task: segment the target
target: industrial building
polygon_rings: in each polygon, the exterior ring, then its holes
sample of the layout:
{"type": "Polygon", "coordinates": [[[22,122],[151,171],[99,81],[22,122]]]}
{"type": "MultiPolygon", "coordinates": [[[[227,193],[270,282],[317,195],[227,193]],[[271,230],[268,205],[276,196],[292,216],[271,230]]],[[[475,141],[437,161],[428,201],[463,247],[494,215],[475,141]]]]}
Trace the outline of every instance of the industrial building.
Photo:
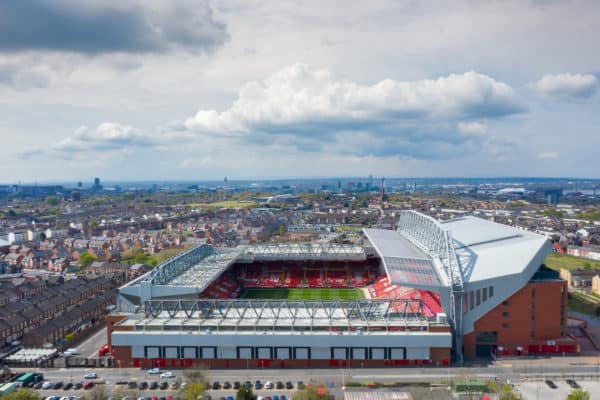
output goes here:
{"type": "Polygon", "coordinates": [[[564,280],[542,264],[552,247],[544,236],[473,217],[467,217],[441,222],[414,211],[402,211],[396,230],[364,229],[364,245],[344,245],[328,243],[270,244],[224,249],[204,245],[190,249],[119,289],[118,310],[108,320],[109,339],[116,365],[143,367],[187,367],[203,365],[215,368],[234,368],[377,367],[411,365],[445,365],[468,358],[513,354],[578,352],[577,344],[567,334],[567,288],[564,280]],[[288,298],[293,293],[300,293],[305,298],[288,298]]]}

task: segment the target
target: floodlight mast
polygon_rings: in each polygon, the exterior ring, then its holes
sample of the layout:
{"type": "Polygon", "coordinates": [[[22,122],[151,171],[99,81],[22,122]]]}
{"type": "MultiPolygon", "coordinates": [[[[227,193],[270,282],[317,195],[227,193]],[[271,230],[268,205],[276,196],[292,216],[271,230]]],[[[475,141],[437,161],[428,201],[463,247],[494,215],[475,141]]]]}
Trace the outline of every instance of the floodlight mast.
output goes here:
{"type": "Polygon", "coordinates": [[[449,322],[454,331],[455,357],[457,361],[462,362],[462,337],[463,331],[462,327],[463,301],[464,289],[461,269],[456,256],[451,232],[446,229],[437,221],[431,217],[411,210],[401,211],[397,231],[412,243],[442,265],[442,269],[446,276],[442,281],[450,281],[450,303],[446,310],[449,315],[449,322]]]}

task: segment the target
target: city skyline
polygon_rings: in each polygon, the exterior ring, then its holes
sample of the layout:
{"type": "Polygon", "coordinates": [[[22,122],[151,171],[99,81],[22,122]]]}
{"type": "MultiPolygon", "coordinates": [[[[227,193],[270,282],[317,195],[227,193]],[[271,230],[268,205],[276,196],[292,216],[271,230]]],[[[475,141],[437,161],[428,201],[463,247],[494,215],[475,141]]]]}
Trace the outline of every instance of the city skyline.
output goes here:
{"type": "Polygon", "coordinates": [[[600,59],[595,43],[600,6],[592,1],[557,2],[541,1],[480,4],[471,2],[418,4],[405,2],[302,4],[179,1],[168,5],[135,1],[110,6],[98,1],[37,1],[27,3],[11,2],[0,5],[1,13],[11,17],[0,21],[0,134],[7,144],[0,149],[1,183],[73,181],[99,176],[105,181],[218,180],[227,175],[233,180],[349,177],[372,175],[391,177],[573,177],[600,178],[592,167],[600,141],[594,128],[600,123],[598,85],[600,59]],[[32,22],[15,25],[9,20],[32,22]]]}

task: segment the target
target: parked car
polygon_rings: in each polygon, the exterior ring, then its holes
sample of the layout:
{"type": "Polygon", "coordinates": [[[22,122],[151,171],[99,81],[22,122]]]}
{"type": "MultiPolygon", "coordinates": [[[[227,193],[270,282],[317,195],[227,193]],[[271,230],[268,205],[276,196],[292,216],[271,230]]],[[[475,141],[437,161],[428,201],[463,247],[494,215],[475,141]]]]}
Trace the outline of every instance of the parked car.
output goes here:
{"type": "Polygon", "coordinates": [[[164,381],[162,381],[161,383],[160,381],[159,388],[162,390],[166,390],[168,387],[168,382],[164,381]]]}
{"type": "Polygon", "coordinates": [[[68,390],[72,388],[73,386],[74,385],[70,382],[68,382],[64,385],[63,389],[66,390],[68,390]]]}
{"type": "Polygon", "coordinates": [[[296,386],[298,390],[301,390],[305,388],[305,383],[304,385],[303,381],[298,381],[297,385],[296,386]]]}
{"type": "Polygon", "coordinates": [[[273,389],[274,385],[271,381],[267,381],[264,385],[264,388],[267,389],[273,389]]]}
{"type": "Polygon", "coordinates": [[[150,390],[154,390],[158,388],[159,386],[158,382],[156,381],[151,381],[149,384],[149,388],[150,390]]]}
{"type": "Polygon", "coordinates": [[[545,380],[546,385],[548,386],[552,389],[557,389],[557,386],[553,381],[549,380],[545,380]]]}
{"type": "Polygon", "coordinates": [[[252,388],[252,383],[249,381],[245,381],[244,384],[245,387],[249,389],[252,388]]]}
{"type": "Polygon", "coordinates": [[[285,385],[286,389],[290,390],[293,389],[293,385],[291,381],[287,381],[285,385]]]}
{"type": "Polygon", "coordinates": [[[567,379],[566,382],[569,386],[575,389],[581,388],[580,387],[580,385],[573,379],[567,379]]]}
{"type": "Polygon", "coordinates": [[[86,390],[90,389],[94,387],[94,382],[92,381],[86,381],[83,385],[83,389],[86,390]]]}
{"type": "Polygon", "coordinates": [[[260,380],[256,380],[254,385],[255,389],[259,390],[262,389],[263,386],[260,380]]]}
{"type": "Polygon", "coordinates": [[[33,387],[35,389],[41,389],[43,386],[43,382],[36,382],[33,387]]]}
{"type": "Polygon", "coordinates": [[[275,385],[277,389],[281,390],[282,389],[284,388],[284,384],[280,381],[278,381],[275,385]]]}
{"type": "Polygon", "coordinates": [[[82,382],[78,382],[74,384],[73,387],[74,390],[79,390],[83,387],[83,383],[82,382]]]}
{"type": "Polygon", "coordinates": [[[160,375],[161,378],[166,379],[170,379],[175,378],[175,374],[172,372],[165,372],[160,375]]]}
{"type": "Polygon", "coordinates": [[[97,379],[98,377],[99,376],[95,373],[89,373],[84,376],[84,379],[97,379]]]}
{"type": "Polygon", "coordinates": [[[142,381],[141,383],[140,381],[138,385],[139,389],[144,390],[148,388],[148,383],[146,381],[142,381]]]}
{"type": "Polygon", "coordinates": [[[178,384],[177,381],[171,381],[169,384],[170,389],[177,389],[178,384]]]}
{"type": "Polygon", "coordinates": [[[54,383],[53,389],[59,389],[63,386],[63,382],[61,381],[57,381],[59,382],[54,383]]]}
{"type": "Polygon", "coordinates": [[[146,372],[149,374],[160,374],[160,369],[158,368],[153,368],[149,370],[146,372]]]}
{"type": "Polygon", "coordinates": [[[128,388],[131,389],[135,389],[139,386],[137,386],[137,382],[135,381],[131,381],[129,382],[128,383],[128,388]]]}
{"type": "Polygon", "coordinates": [[[221,385],[218,381],[214,381],[212,385],[212,389],[215,390],[221,389],[221,385]]]}

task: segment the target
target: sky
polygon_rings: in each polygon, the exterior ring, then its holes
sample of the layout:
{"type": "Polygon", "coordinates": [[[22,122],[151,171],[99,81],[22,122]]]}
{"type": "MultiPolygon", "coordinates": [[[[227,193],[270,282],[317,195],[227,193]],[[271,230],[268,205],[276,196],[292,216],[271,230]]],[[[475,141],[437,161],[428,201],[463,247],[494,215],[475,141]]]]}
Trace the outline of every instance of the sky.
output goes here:
{"type": "Polygon", "coordinates": [[[600,43],[600,1],[501,1],[256,1],[250,0],[190,1],[6,0],[0,6],[0,183],[91,180],[97,175],[104,180],[171,180],[260,179],[361,176],[412,177],[474,177],[519,176],[600,178],[600,43]]]}

